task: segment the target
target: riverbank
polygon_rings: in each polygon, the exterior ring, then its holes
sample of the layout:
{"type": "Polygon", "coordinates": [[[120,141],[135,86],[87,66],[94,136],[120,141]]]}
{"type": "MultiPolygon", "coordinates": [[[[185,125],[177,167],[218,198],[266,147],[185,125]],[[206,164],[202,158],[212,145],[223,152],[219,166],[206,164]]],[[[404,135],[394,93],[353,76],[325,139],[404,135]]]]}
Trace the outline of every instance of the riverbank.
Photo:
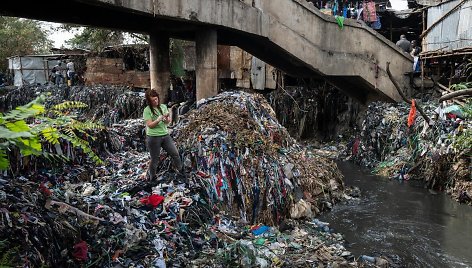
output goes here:
{"type": "Polygon", "coordinates": [[[423,117],[415,113],[415,109],[404,104],[391,104],[375,102],[369,105],[365,115],[361,130],[351,141],[348,145],[347,156],[361,165],[372,169],[374,173],[398,180],[418,180],[424,183],[424,187],[436,191],[445,191],[458,202],[472,205],[471,145],[472,140],[471,105],[460,107],[456,105],[438,106],[431,102],[422,104],[423,109],[431,120],[428,124],[423,117]]]}

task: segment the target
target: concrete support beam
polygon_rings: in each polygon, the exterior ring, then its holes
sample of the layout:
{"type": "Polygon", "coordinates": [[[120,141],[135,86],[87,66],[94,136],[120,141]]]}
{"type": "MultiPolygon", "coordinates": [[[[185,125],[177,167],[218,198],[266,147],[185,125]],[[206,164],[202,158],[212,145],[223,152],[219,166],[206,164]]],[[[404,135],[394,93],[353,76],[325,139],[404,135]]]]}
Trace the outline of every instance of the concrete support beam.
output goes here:
{"type": "Polygon", "coordinates": [[[196,36],[196,91],[197,89],[196,95],[197,101],[201,99],[217,95],[218,91],[217,84],[217,34],[216,30],[204,30],[198,32],[196,36]]]}
{"type": "Polygon", "coordinates": [[[161,103],[167,103],[168,97],[168,91],[170,84],[170,70],[169,47],[169,35],[165,33],[151,33],[150,36],[150,72],[151,88],[157,90],[160,96],[161,103]]]}

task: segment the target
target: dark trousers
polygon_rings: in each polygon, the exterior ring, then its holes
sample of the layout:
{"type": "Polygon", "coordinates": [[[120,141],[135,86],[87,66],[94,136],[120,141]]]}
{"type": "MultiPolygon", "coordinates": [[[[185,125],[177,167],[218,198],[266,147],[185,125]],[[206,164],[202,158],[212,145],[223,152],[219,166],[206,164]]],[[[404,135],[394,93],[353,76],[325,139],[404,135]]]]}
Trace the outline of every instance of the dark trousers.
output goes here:
{"type": "Polygon", "coordinates": [[[168,134],[164,136],[146,136],[146,144],[151,156],[151,162],[149,166],[148,173],[148,177],[152,178],[156,175],[157,169],[159,163],[161,147],[166,151],[171,158],[173,166],[177,171],[181,171],[183,167],[178,151],[172,139],[168,134]]]}

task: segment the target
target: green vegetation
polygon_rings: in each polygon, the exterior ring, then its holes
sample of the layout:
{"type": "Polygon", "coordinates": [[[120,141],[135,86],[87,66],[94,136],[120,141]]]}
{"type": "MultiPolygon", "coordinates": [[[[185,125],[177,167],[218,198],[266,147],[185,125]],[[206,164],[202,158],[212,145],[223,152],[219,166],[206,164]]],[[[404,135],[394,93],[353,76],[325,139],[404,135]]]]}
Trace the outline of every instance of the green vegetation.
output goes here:
{"type": "MultiPolygon", "coordinates": [[[[462,82],[464,83],[452,84],[450,88],[455,91],[462,90],[464,90],[472,87],[472,82],[462,82]]],[[[470,67],[471,69],[472,67],[472,66],[470,67]]]]}
{"type": "MultiPolygon", "coordinates": [[[[464,128],[455,139],[454,142],[453,147],[463,152],[468,156],[471,156],[472,140],[472,129],[468,128],[464,128]]],[[[465,117],[467,121],[468,121],[472,120],[472,101],[469,101],[467,104],[462,107],[464,117],[465,117]]]]}
{"type": "Polygon", "coordinates": [[[5,170],[11,165],[7,153],[12,147],[18,148],[22,156],[42,156],[50,160],[56,160],[65,161],[68,159],[63,156],[46,152],[43,148],[43,143],[58,144],[61,138],[68,141],[76,148],[80,148],[94,162],[98,164],[103,162],[91,149],[87,139],[94,139],[86,131],[100,129],[103,127],[90,121],[84,122],[77,121],[74,116],[67,114],[72,110],[86,107],[84,103],[67,101],[47,109],[44,104],[46,96],[42,95],[26,105],[17,108],[5,114],[0,114],[0,169],[5,170]],[[27,122],[35,122],[32,124],[27,124],[27,122]]]}
{"type": "Polygon", "coordinates": [[[18,255],[20,245],[12,248],[9,248],[9,244],[7,240],[0,240],[0,268],[7,268],[14,267],[13,263],[15,262],[14,260],[17,255],[18,255]]]}
{"type": "Polygon", "coordinates": [[[118,45],[122,44],[124,40],[123,32],[104,29],[90,28],[88,27],[83,29],[81,33],[77,34],[71,39],[65,42],[69,45],[73,47],[92,50],[93,51],[100,51],[107,46],[111,46],[118,45]]]}

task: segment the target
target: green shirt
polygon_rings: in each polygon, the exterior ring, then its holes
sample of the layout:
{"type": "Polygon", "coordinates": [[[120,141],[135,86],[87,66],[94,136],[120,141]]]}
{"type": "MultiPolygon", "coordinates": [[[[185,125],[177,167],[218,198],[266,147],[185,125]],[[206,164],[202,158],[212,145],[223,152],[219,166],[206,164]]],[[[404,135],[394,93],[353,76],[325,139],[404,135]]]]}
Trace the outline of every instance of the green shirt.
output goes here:
{"type": "MultiPolygon", "coordinates": [[[[147,136],[164,136],[168,134],[167,126],[165,122],[161,121],[153,128],[149,128],[146,124],[146,132],[147,136]]],[[[151,109],[147,105],[143,112],[143,117],[144,121],[150,120],[155,121],[161,114],[157,108],[154,108],[155,112],[155,116],[151,111],[151,109]]],[[[160,107],[164,115],[169,114],[168,109],[166,105],[164,104],[160,104],[160,107]]]]}

